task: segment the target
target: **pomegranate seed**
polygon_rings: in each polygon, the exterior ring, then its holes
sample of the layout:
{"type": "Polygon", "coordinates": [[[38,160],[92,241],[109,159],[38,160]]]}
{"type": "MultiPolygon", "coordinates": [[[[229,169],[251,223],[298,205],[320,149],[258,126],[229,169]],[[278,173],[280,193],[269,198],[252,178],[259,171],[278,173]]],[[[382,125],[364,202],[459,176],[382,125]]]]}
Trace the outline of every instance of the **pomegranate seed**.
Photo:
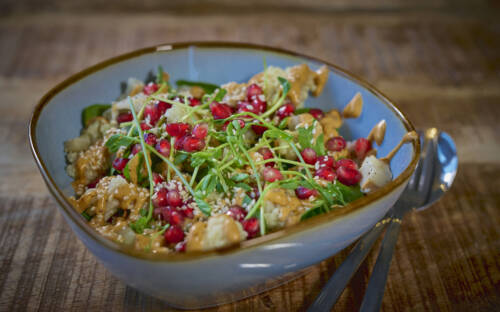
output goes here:
{"type": "Polygon", "coordinates": [[[132,146],[131,153],[132,155],[136,155],[137,153],[142,151],[142,147],[141,144],[137,143],[132,146]]]}
{"type": "Polygon", "coordinates": [[[251,112],[255,114],[258,114],[259,112],[258,107],[255,106],[251,103],[247,101],[239,101],[237,104],[238,109],[238,113],[245,112],[251,112]]]}
{"type": "Polygon", "coordinates": [[[314,189],[309,189],[305,187],[301,186],[299,186],[295,191],[296,196],[300,199],[307,199],[312,196],[316,197],[318,195],[318,191],[314,189]]]}
{"type": "Polygon", "coordinates": [[[133,116],[131,112],[126,112],[119,114],[117,117],[117,121],[118,123],[129,122],[133,120],[133,116]]]}
{"type": "Polygon", "coordinates": [[[362,177],[360,172],[356,169],[351,168],[347,167],[341,167],[337,169],[338,180],[342,183],[342,184],[350,186],[355,185],[359,183],[362,177]]]}
{"type": "Polygon", "coordinates": [[[184,233],[182,229],[179,225],[174,225],[172,226],[171,226],[165,231],[164,236],[166,242],[174,244],[178,243],[184,240],[184,233]]]}
{"type": "Polygon", "coordinates": [[[315,164],[317,160],[317,155],[315,151],[311,148],[305,148],[301,153],[302,158],[303,158],[305,163],[310,164],[315,164]]]}
{"type": "Polygon", "coordinates": [[[125,167],[129,160],[130,159],[122,158],[115,158],[112,164],[113,168],[117,170],[118,171],[122,171],[125,167]]]}
{"type": "Polygon", "coordinates": [[[189,98],[189,105],[192,106],[192,107],[201,105],[201,101],[199,99],[193,98],[189,98]]]}
{"type": "Polygon", "coordinates": [[[263,113],[267,108],[267,102],[265,101],[260,100],[260,99],[261,98],[257,97],[253,99],[251,103],[256,109],[258,112],[258,114],[263,113]]]}
{"type": "Polygon", "coordinates": [[[316,171],[315,175],[325,180],[330,181],[334,181],[336,177],[336,174],[332,168],[328,167],[322,167],[316,171]]]}
{"type": "Polygon", "coordinates": [[[156,193],[156,195],[157,196],[153,197],[152,201],[155,207],[164,207],[168,205],[167,199],[166,195],[167,197],[168,190],[164,188],[160,188],[156,193]]]}
{"type": "Polygon", "coordinates": [[[175,245],[175,250],[178,252],[185,252],[186,250],[186,242],[180,242],[175,245]]]}
{"type": "Polygon", "coordinates": [[[152,133],[145,133],[144,136],[145,143],[152,146],[155,146],[157,142],[157,136],[152,133]]]}
{"type": "Polygon", "coordinates": [[[164,208],[154,208],[153,213],[153,217],[157,220],[163,220],[163,212],[164,208]]]}
{"type": "Polygon", "coordinates": [[[88,184],[87,187],[88,189],[95,188],[98,183],[101,179],[103,177],[99,177],[97,178],[88,184]]]}
{"type": "Polygon", "coordinates": [[[235,220],[240,222],[243,221],[247,214],[246,210],[241,207],[242,206],[236,205],[234,205],[229,208],[229,210],[225,213],[230,216],[235,220]]]}
{"type": "Polygon", "coordinates": [[[232,113],[232,111],[231,107],[224,103],[212,102],[210,105],[210,109],[215,120],[216,119],[224,119],[230,117],[232,113]]]}
{"type": "Polygon", "coordinates": [[[164,181],[163,177],[159,174],[154,172],[153,175],[153,181],[155,185],[158,184],[163,183],[164,181]]]}
{"type": "Polygon", "coordinates": [[[328,167],[333,168],[334,166],[334,161],[333,157],[324,155],[326,156],[320,156],[318,159],[319,167],[328,167]]]}
{"type": "Polygon", "coordinates": [[[172,104],[167,103],[167,102],[160,101],[155,105],[158,112],[160,116],[163,115],[166,111],[172,107],[172,104]]]}
{"type": "Polygon", "coordinates": [[[241,222],[244,230],[246,231],[248,235],[247,238],[249,239],[253,238],[257,236],[260,230],[260,226],[259,221],[257,218],[249,218],[251,219],[244,220],[241,222]]]}
{"type": "Polygon", "coordinates": [[[166,128],[165,126],[166,131],[170,136],[175,137],[180,137],[185,135],[189,132],[190,128],[190,125],[186,123],[182,123],[178,122],[180,123],[172,123],[166,124],[166,128]]]}
{"type": "MultiPolygon", "coordinates": [[[[258,151],[263,157],[264,160],[270,159],[274,157],[274,156],[270,149],[268,148],[260,148],[258,151]]],[[[269,162],[264,164],[266,165],[264,166],[270,167],[274,167],[275,163],[273,162],[269,162]]]]}
{"type": "Polygon", "coordinates": [[[187,152],[193,152],[202,150],[205,146],[205,141],[194,136],[186,136],[183,142],[183,149],[187,152]]]}
{"type": "Polygon", "coordinates": [[[268,131],[268,128],[262,125],[252,125],[251,127],[254,132],[259,136],[261,136],[267,129],[268,131]]]}
{"type": "Polygon", "coordinates": [[[151,129],[152,127],[148,124],[144,122],[143,121],[140,125],[142,131],[146,131],[151,129]]]}
{"type": "Polygon", "coordinates": [[[193,208],[189,208],[189,207],[180,211],[183,213],[184,217],[189,218],[193,218],[194,216],[193,208]]]}
{"type": "Polygon", "coordinates": [[[160,113],[156,107],[151,105],[147,105],[144,110],[144,119],[145,119],[149,117],[149,124],[154,125],[156,124],[160,117],[161,116],[160,113]]]}
{"type": "Polygon", "coordinates": [[[167,204],[173,207],[178,207],[182,205],[182,198],[179,192],[175,190],[170,190],[166,195],[167,204]]]}
{"type": "Polygon", "coordinates": [[[170,142],[168,140],[164,139],[160,139],[156,144],[155,149],[162,155],[166,157],[168,157],[170,156],[171,146],[170,142]]]}
{"type": "Polygon", "coordinates": [[[203,139],[207,136],[208,132],[208,125],[205,123],[200,123],[202,124],[198,124],[194,127],[192,132],[193,136],[199,139],[203,139]]]}
{"type": "Polygon", "coordinates": [[[345,167],[353,169],[357,169],[358,168],[356,163],[353,160],[345,158],[344,159],[340,159],[336,161],[333,167],[336,170],[341,167],[345,167]]]}
{"type": "Polygon", "coordinates": [[[164,211],[163,216],[165,221],[172,225],[182,225],[182,224],[184,221],[184,217],[180,212],[175,209],[169,207],[163,210],[164,211]]]}
{"type": "Polygon", "coordinates": [[[288,116],[292,115],[295,110],[295,107],[290,103],[288,103],[283,105],[277,110],[276,114],[279,118],[281,120],[288,116]]]}
{"type": "Polygon", "coordinates": [[[320,120],[324,117],[324,113],[321,109],[313,108],[309,110],[309,114],[311,114],[315,119],[320,120]]]}
{"type": "Polygon", "coordinates": [[[187,136],[176,137],[174,144],[174,149],[177,150],[182,150],[183,148],[184,142],[187,137],[187,136]]]}
{"type": "Polygon", "coordinates": [[[370,141],[365,138],[360,138],[355,141],[355,148],[354,148],[356,155],[358,159],[363,159],[366,155],[369,150],[371,150],[372,146],[370,141]]]}
{"type": "Polygon", "coordinates": [[[344,138],[339,136],[329,139],[326,143],[326,148],[330,151],[342,151],[346,146],[346,142],[344,138]]]}
{"type": "Polygon", "coordinates": [[[264,180],[268,182],[272,182],[283,179],[283,176],[279,170],[274,168],[269,167],[265,167],[262,172],[264,180]]]}
{"type": "Polygon", "coordinates": [[[150,95],[158,91],[158,85],[152,82],[149,82],[143,89],[143,93],[147,95],[150,95]]]}
{"type": "Polygon", "coordinates": [[[247,88],[247,99],[250,100],[254,97],[257,97],[263,93],[263,91],[261,87],[254,83],[254,84],[249,85],[247,88]]]}

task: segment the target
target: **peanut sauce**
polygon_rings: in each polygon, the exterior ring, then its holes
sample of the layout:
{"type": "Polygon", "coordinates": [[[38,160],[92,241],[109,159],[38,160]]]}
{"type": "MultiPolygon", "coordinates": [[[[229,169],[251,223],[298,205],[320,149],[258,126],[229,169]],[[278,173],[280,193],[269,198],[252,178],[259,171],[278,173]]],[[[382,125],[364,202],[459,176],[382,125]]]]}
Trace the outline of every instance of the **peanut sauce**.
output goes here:
{"type": "Polygon", "coordinates": [[[361,94],[358,91],[351,100],[346,106],[344,109],[342,114],[344,118],[356,118],[360,116],[362,111],[363,106],[363,102],[361,94]]]}
{"type": "Polygon", "coordinates": [[[367,138],[367,140],[372,141],[374,141],[380,146],[384,140],[386,128],[386,120],[382,120],[374,126],[370,132],[367,138]]]}
{"type": "Polygon", "coordinates": [[[418,135],[415,131],[411,131],[411,132],[406,133],[396,147],[388,154],[384,157],[379,159],[389,164],[391,160],[397,152],[404,144],[409,143],[413,141],[418,139],[418,135]]]}

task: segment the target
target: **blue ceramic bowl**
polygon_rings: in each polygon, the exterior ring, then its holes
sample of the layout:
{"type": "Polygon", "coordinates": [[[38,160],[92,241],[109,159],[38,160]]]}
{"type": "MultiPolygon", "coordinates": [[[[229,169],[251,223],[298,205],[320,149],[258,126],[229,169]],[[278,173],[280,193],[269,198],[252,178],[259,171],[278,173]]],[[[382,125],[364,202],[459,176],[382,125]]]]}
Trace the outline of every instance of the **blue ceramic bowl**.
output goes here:
{"type": "Polygon", "coordinates": [[[387,123],[387,132],[383,144],[377,147],[380,155],[386,155],[413,127],[400,111],[383,95],[371,86],[341,68],[316,59],[279,49],[246,44],[197,42],[193,43],[169,44],[143,49],[108,60],[87,69],[67,79],[48,92],[37,105],[31,120],[29,132],[32,151],[36,162],[50,191],[59,204],[59,209],[78,237],[101,262],[115,275],[131,286],[180,308],[200,308],[225,303],[246,297],[273,287],[291,277],[296,272],[329,257],[345,247],[374,225],[388,210],[400,195],[415,167],[419,150],[418,142],[404,146],[393,159],[391,166],[394,178],[391,183],[342,209],[304,221],[296,225],[223,251],[166,255],[141,253],[103,238],[85,223],[84,219],[72,208],[67,199],[72,194],[71,179],[66,175],[63,142],[78,135],[81,129],[80,115],[83,108],[93,103],[111,102],[120,95],[120,83],[130,77],[144,78],[160,64],[173,78],[224,83],[230,81],[246,81],[253,75],[262,70],[264,56],[268,65],[284,67],[304,63],[315,69],[325,64],[330,68],[329,79],[321,96],[308,99],[306,106],[328,109],[335,108],[341,110],[357,92],[361,92],[364,102],[363,112],[360,118],[346,120],[340,132],[347,138],[366,137],[373,126],[383,118],[387,123]]]}

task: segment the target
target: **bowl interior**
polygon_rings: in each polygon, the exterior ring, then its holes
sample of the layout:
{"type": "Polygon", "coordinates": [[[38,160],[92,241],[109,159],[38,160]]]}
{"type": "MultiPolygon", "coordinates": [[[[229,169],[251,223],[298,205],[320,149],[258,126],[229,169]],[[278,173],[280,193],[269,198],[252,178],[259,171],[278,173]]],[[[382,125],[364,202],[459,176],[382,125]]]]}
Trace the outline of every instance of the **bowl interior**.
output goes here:
{"type": "MultiPolygon", "coordinates": [[[[65,195],[73,194],[70,184],[71,180],[64,171],[65,165],[63,142],[79,135],[81,128],[80,116],[83,108],[94,103],[110,103],[120,95],[121,85],[129,76],[144,80],[160,65],[169,73],[172,81],[180,79],[203,81],[219,84],[231,81],[241,82],[246,81],[255,74],[263,70],[265,58],[268,66],[284,67],[304,63],[315,69],[323,65],[318,61],[302,57],[289,55],[283,52],[246,47],[202,46],[187,46],[171,49],[167,45],[161,49],[149,51],[106,66],[68,85],[49,99],[40,114],[35,130],[35,142],[38,147],[40,159],[45,165],[48,173],[65,195]]],[[[398,112],[385,103],[383,99],[337,68],[331,67],[330,75],[322,95],[316,98],[310,96],[306,103],[306,107],[316,107],[326,110],[334,108],[341,110],[358,91],[362,94],[364,105],[362,114],[360,118],[346,120],[340,131],[347,139],[362,137],[366,137],[373,126],[382,119],[386,119],[387,127],[385,139],[381,146],[377,146],[379,156],[386,155],[399,141],[407,131],[405,125],[398,116],[398,112]]],[[[411,162],[414,148],[410,145],[405,145],[394,158],[391,164],[394,179],[402,173],[411,162]]]]}

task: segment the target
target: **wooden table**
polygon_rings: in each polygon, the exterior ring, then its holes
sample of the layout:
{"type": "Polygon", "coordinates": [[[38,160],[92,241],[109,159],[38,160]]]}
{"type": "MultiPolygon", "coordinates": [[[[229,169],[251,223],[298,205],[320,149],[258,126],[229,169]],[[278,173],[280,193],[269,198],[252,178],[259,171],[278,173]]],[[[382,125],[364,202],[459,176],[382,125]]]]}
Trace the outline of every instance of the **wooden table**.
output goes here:
{"type": "MultiPolygon", "coordinates": [[[[132,14],[128,9],[119,14],[111,13],[108,6],[98,14],[57,5],[58,13],[47,13],[47,4],[40,13],[32,6],[23,14],[13,1],[8,1],[9,14],[0,19],[0,256],[0,310],[84,311],[169,310],[166,305],[125,285],[106,271],[75,237],[58,212],[33,162],[27,141],[27,123],[36,101],[54,84],[71,74],[106,58],[141,47],[164,42],[195,40],[223,40],[252,42],[278,46],[316,56],[340,65],[364,77],[390,96],[419,128],[436,126],[452,135],[457,144],[460,163],[455,185],[442,200],[423,212],[409,214],[404,221],[389,275],[383,305],[385,311],[416,310],[468,311],[500,309],[500,33],[499,16],[485,6],[480,10],[455,9],[445,10],[432,6],[411,10],[400,7],[393,10],[322,9],[326,1],[315,1],[308,11],[297,5],[285,13],[272,9],[240,11],[236,5],[227,10],[195,10],[191,13],[175,7],[166,14],[152,13],[132,14]]],[[[306,309],[349,251],[343,252],[316,265],[303,277],[270,291],[214,310],[292,311],[306,309]]],[[[358,309],[377,253],[372,252],[341,298],[335,309],[340,311],[358,309]]]]}

